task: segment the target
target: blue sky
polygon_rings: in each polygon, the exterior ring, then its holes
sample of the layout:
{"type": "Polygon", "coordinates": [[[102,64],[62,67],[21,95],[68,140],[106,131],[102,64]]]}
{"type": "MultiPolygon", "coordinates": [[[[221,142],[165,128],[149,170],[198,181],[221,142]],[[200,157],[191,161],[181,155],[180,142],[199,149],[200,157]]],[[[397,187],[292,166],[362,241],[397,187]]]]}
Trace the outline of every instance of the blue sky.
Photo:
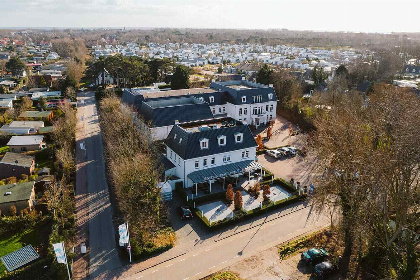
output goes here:
{"type": "Polygon", "coordinates": [[[220,28],[258,29],[286,28],[293,30],[351,31],[370,32],[420,32],[420,0],[322,0],[318,1],[314,0],[214,0],[0,0],[0,27],[133,27],[220,28]]]}

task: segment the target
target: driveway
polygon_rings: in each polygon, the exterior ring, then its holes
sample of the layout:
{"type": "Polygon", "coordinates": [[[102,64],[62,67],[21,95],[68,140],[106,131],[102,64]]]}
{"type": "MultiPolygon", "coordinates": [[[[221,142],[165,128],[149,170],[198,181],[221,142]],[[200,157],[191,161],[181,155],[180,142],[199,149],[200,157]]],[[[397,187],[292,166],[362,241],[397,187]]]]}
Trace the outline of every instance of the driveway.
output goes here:
{"type": "Polygon", "coordinates": [[[316,172],[316,159],[309,154],[305,157],[297,155],[294,157],[289,157],[280,159],[276,159],[266,154],[262,154],[258,156],[258,162],[263,166],[274,174],[276,179],[279,177],[289,182],[292,177],[295,182],[301,182],[301,185],[307,185],[314,180],[314,175],[316,172]]]}
{"type": "Polygon", "coordinates": [[[316,213],[308,202],[299,202],[289,206],[239,223],[213,232],[207,231],[197,219],[188,221],[176,222],[180,227],[175,229],[180,239],[175,247],[163,253],[144,261],[103,274],[99,278],[108,279],[181,279],[199,279],[207,275],[255,254],[270,247],[301,234],[314,231],[329,224],[329,215],[316,213]]]}
{"type": "MultiPolygon", "coordinates": [[[[76,155],[77,159],[76,184],[76,212],[77,236],[78,243],[87,242],[88,256],[82,258],[79,254],[76,258],[74,265],[74,270],[75,278],[84,278],[89,277],[94,278],[100,274],[117,268],[122,265],[118,253],[116,237],[117,232],[112,223],[112,213],[110,200],[105,172],[102,141],[94,92],[78,93],[78,107],[77,116],[78,122],[76,132],[76,155]]],[[[75,251],[80,254],[80,249],[75,251]]]]}

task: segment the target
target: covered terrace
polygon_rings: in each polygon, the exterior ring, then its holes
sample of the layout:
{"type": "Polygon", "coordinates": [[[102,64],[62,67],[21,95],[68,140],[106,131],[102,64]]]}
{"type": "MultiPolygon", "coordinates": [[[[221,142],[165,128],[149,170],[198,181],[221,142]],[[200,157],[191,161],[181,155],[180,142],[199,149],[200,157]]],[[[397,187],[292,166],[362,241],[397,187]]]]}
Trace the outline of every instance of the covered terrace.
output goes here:
{"type": "Polygon", "coordinates": [[[193,187],[187,191],[194,196],[201,196],[217,192],[221,192],[225,190],[228,184],[232,184],[234,188],[237,187],[244,187],[249,181],[254,180],[255,176],[259,178],[263,174],[263,169],[262,165],[255,161],[251,160],[248,160],[210,168],[193,172],[188,175],[188,179],[192,181],[193,187]]]}

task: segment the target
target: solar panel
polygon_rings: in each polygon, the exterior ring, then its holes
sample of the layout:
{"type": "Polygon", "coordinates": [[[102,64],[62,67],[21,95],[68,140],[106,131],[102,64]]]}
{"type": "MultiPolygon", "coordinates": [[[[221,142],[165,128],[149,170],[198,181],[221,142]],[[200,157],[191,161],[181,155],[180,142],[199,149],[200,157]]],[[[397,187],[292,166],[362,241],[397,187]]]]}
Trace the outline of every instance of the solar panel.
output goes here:
{"type": "Polygon", "coordinates": [[[32,246],[33,245],[28,245],[24,247],[0,258],[6,268],[9,272],[17,269],[25,265],[34,260],[39,258],[38,254],[32,246]]]}

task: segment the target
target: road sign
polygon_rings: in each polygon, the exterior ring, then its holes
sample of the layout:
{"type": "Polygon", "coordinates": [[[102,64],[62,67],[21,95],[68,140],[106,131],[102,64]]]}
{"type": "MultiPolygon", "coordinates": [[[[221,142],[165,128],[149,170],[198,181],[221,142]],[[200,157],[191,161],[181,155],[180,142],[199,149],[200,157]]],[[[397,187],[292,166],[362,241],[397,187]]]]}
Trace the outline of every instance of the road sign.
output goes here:
{"type": "Polygon", "coordinates": [[[129,250],[131,250],[131,245],[128,245],[127,248],[129,250]]]}

